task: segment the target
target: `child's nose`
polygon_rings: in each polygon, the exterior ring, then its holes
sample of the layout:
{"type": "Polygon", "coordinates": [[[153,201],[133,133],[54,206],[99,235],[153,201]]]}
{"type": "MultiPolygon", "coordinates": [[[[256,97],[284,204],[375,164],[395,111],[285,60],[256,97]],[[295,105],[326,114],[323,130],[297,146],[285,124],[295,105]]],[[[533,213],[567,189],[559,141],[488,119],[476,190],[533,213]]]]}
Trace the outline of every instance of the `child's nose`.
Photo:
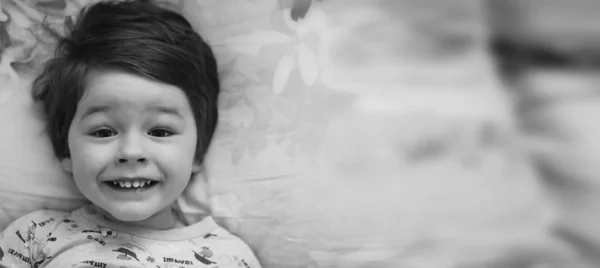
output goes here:
{"type": "Polygon", "coordinates": [[[123,140],[121,148],[116,161],[120,164],[124,164],[129,163],[127,164],[143,163],[147,162],[147,158],[145,152],[141,143],[140,139],[131,135],[123,140]]]}
{"type": "Polygon", "coordinates": [[[120,164],[131,163],[144,163],[146,162],[146,158],[142,157],[134,157],[130,158],[126,157],[120,157],[118,160],[118,161],[120,164]]]}

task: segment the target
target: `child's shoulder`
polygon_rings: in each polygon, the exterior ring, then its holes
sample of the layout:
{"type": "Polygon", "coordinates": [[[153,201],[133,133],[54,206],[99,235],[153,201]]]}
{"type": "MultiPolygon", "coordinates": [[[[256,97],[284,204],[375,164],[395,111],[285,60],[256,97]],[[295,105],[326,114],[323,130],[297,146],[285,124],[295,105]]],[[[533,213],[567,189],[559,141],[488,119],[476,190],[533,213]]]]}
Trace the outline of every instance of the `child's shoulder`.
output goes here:
{"type": "Polygon", "coordinates": [[[67,217],[72,214],[71,213],[71,212],[62,211],[46,209],[41,209],[26,214],[17,219],[16,221],[29,221],[34,220],[53,221],[60,218],[61,219],[67,217]]]}
{"type": "MultiPolygon", "coordinates": [[[[227,255],[234,256],[236,261],[238,262],[238,266],[242,267],[260,268],[261,265],[250,246],[240,236],[217,224],[215,224],[216,228],[204,235],[198,244],[202,244],[208,246],[202,248],[204,253],[212,256],[211,250],[219,251],[218,255],[225,256],[227,255]]],[[[213,221],[212,217],[209,221],[213,221]]]]}
{"type": "Polygon", "coordinates": [[[40,209],[26,214],[20,217],[11,223],[7,228],[17,229],[25,227],[42,228],[46,227],[46,228],[54,226],[68,218],[71,214],[71,212],[59,211],[58,210],[40,209]]]}

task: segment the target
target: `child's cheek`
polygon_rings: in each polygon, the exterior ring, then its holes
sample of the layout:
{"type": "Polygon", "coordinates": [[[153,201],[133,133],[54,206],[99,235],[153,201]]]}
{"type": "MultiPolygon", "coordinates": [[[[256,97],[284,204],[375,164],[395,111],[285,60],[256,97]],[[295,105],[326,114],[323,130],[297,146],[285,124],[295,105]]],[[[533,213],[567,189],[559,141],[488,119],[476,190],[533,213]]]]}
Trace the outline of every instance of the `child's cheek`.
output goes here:
{"type": "Polygon", "coordinates": [[[115,144],[109,143],[100,143],[82,142],[78,144],[77,143],[77,147],[72,149],[73,162],[74,166],[82,167],[89,171],[99,168],[105,167],[111,163],[115,156],[116,148],[115,144]]]}

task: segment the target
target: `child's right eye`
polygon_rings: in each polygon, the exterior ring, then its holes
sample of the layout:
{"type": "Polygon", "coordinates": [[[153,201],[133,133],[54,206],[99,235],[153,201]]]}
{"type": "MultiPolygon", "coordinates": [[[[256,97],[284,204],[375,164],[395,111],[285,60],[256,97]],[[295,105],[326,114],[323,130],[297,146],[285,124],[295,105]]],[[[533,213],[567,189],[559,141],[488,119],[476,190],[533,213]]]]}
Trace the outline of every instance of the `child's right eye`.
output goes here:
{"type": "Polygon", "coordinates": [[[107,138],[115,135],[117,134],[113,131],[109,129],[102,129],[95,131],[91,133],[92,136],[100,138],[107,138]]]}

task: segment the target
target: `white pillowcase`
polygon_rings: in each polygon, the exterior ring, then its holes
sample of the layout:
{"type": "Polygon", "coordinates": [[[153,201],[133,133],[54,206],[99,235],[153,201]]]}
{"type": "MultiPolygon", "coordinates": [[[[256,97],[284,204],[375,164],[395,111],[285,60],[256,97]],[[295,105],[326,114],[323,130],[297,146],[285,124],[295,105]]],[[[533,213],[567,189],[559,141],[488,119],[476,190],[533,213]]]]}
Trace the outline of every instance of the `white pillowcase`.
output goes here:
{"type": "MultiPolygon", "coordinates": [[[[508,100],[497,80],[490,57],[485,52],[486,30],[479,2],[469,1],[436,6],[395,0],[367,1],[352,0],[300,1],[313,3],[307,15],[297,22],[292,20],[292,1],[236,1],[205,0],[183,2],[183,11],[214,47],[220,64],[222,81],[221,120],[205,164],[206,177],[190,187],[187,203],[198,204],[207,201],[217,220],[249,243],[266,267],[452,267],[460,264],[489,265],[503,257],[510,258],[509,249],[519,248],[540,264],[570,259],[547,233],[556,216],[542,194],[514,130],[508,100]]],[[[190,218],[203,215],[205,210],[183,204],[182,209],[190,218]]]]}

